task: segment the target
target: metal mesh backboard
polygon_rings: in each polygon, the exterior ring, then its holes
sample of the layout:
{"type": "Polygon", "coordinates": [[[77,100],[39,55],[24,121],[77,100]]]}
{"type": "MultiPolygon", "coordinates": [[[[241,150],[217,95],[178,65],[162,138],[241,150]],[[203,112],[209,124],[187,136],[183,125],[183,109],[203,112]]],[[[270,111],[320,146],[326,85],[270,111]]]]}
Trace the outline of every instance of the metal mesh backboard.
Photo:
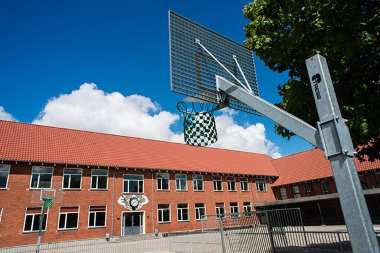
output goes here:
{"type": "MultiPolygon", "coordinates": [[[[252,52],[243,46],[212,31],[185,18],[169,10],[170,69],[171,81],[171,89],[175,92],[209,102],[217,103],[215,75],[221,76],[238,85],[236,81],[219,65],[195,42],[197,39],[226,67],[244,84],[244,80],[232,56],[235,55],[255,95],[259,94],[252,52]]],[[[234,99],[230,99],[229,107],[243,111],[254,113],[256,112],[244,104],[234,99]]]]}

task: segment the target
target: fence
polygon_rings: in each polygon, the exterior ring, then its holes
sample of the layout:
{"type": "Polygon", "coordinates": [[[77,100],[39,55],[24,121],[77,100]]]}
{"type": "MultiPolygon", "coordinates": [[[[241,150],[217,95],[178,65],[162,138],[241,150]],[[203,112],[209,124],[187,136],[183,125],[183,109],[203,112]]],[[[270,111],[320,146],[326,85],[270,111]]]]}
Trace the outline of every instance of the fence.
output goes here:
{"type": "MultiPolygon", "coordinates": [[[[43,253],[137,253],[141,252],[148,253],[233,253],[272,253],[305,252],[313,253],[326,252],[338,252],[345,253],[352,252],[348,234],[344,231],[327,231],[323,229],[311,231],[303,226],[301,214],[299,209],[280,209],[265,211],[227,214],[222,217],[210,215],[200,222],[201,229],[197,231],[173,234],[166,236],[155,237],[149,234],[123,238],[109,242],[104,239],[98,239],[78,241],[70,241],[42,244],[39,252],[43,253]]],[[[35,252],[35,245],[0,249],[0,253],[30,253],[35,252]]],[[[380,231],[376,234],[380,239],[380,231]]]]}

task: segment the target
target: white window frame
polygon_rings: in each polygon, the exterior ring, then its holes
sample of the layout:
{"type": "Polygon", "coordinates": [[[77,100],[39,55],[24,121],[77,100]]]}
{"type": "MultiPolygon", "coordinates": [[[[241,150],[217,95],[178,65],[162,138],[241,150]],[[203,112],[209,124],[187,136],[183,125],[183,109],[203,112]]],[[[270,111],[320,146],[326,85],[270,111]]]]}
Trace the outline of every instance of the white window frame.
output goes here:
{"type": "Polygon", "coordinates": [[[250,191],[249,190],[249,181],[247,177],[243,177],[240,179],[240,183],[241,191],[246,192],[250,191]],[[246,183],[246,189],[243,189],[243,183],[246,183]]]}
{"type": "MultiPolygon", "coordinates": [[[[103,211],[91,211],[91,207],[99,207],[104,205],[92,205],[93,206],[89,206],[88,213],[88,228],[103,228],[107,227],[107,205],[105,205],[104,204],[105,210],[103,211]],[[90,214],[93,213],[94,213],[94,224],[96,224],[96,220],[97,214],[99,212],[104,212],[105,214],[105,221],[103,226],[99,226],[93,225],[95,226],[90,226],[90,214]]],[[[78,214],[78,220],[79,218],[79,212],[78,214]]]]}
{"type": "Polygon", "coordinates": [[[58,221],[57,228],[58,226],[58,231],[75,230],[77,230],[79,226],[80,216],[80,208],[79,206],[77,207],[71,207],[73,208],[77,208],[77,212],[69,211],[67,211],[61,212],[61,208],[65,208],[66,207],[61,207],[59,210],[58,217],[58,221]],[[67,228],[67,214],[73,214],[71,213],[76,213],[77,215],[77,226],[74,228],[67,228]],[[60,223],[61,214],[65,214],[65,228],[61,228],[59,227],[60,223]]]}
{"type": "Polygon", "coordinates": [[[229,204],[231,217],[234,218],[240,217],[239,216],[239,203],[237,202],[230,202],[229,204]],[[236,205],[231,205],[232,203],[236,203],[236,205]]]}
{"type": "Polygon", "coordinates": [[[32,189],[52,189],[52,184],[54,172],[54,167],[46,166],[32,166],[31,174],[30,179],[29,188],[32,189]],[[37,187],[32,187],[32,183],[33,173],[33,169],[37,169],[40,168],[46,168],[51,169],[51,173],[36,173],[34,174],[38,174],[37,187]],[[50,185],[50,187],[40,187],[40,175],[42,174],[51,174],[50,185]]]}
{"type": "Polygon", "coordinates": [[[195,220],[201,221],[202,220],[207,220],[206,206],[205,203],[196,203],[194,204],[195,212],[195,220]],[[200,209],[204,209],[204,216],[202,217],[199,212],[200,212],[200,209]],[[195,206],[198,204],[203,204],[203,207],[199,207],[195,206]],[[198,214],[200,218],[198,220],[197,218],[197,214],[198,214]]]}
{"type": "MultiPolygon", "coordinates": [[[[175,179],[176,183],[175,181],[176,187],[176,191],[188,191],[187,176],[187,174],[179,173],[177,174],[175,174],[175,179]],[[179,186],[177,182],[177,178],[178,180],[180,176],[184,176],[185,178],[185,189],[179,189],[178,186],[179,186]]],[[[179,179],[182,180],[184,179],[179,179]]]]}
{"type": "Polygon", "coordinates": [[[213,190],[215,192],[222,192],[223,190],[223,180],[222,176],[213,176],[213,190]],[[214,182],[220,182],[221,188],[220,190],[216,190],[215,188],[215,184],[214,182]]]}
{"type": "Polygon", "coordinates": [[[304,186],[305,192],[306,193],[311,193],[312,191],[312,183],[310,182],[305,182],[304,186]]]}
{"type": "Polygon", "coordinates": [[[171,205],[167,203],[159,203],[158,205],[157,203],[157,222],[160,224],[171,223],[171,205]],[[161,216],[164,217],[163,212],[164,210],[168,210],[169,212],[169,221],[161,221],[159,220],[159,216],[160,212],[162,212],[161,216]],[[161,205],[168,205],[168,208],[159,208],[158,206],[161,205]]]}
{"type": "MultiPolygon", "coordinates": [[[[33,226],[35,217],[35,215],[41,215],[41,211],[40,211],[36,213],[27,213],[28,208],[26,208],[24,212],[23,232],[24,233],[37,233],[40,231],[38,230],[33,231],[33,226]],[[33,215],[31,229],[32,227],[32,230],[28,231],[25,230],[26,218],[29,215],[33,215]]],[[[46,218],[46,222],[45,229],[41,230],[43,231],[47,231],[48,223],[48,219],[49,209],[47,209],[45,214],[46,218]]],[[[42,208],[41,206],[40,208],[42,208]]]]}
{"type": "Polygon", "coordinates": [[[1,164],[0,167],[0,171],[5,172],[7,172],[7,179],[5,187],[0,187],[0,189],[8,189],[9,180],[11,165],[5,164],[1,164]]]}
{"type": "Polygon", "coordinates": [[[283,187],[280,187],[279,192],[280,190],[280,195],[281,199],[288,199],[287,188],[285,186],[281,186],[283,187]]]}
{"type": "Polygon", "coordinates": [[[197,174],[193,174],[192,178],[193,186],[193,191],[198,192],[203,192],[204,190],[204,179],[203,175],[197,174]],[[198,181],[201,180],[201,185],[202,189],[196,189],[196,181],[198,181]],[[198,177],[200,178],[197,178],[198,177]]]}
{"type": "Polygon", "coordinates": [[[216,217],[217,219],[222,218],[222,219],[224,218],[226,214],[225,210],[225,206],[224,202],[219,202],[215,203],[215,211],[216,217]],[[219,216],[220,212],[220,211],[217,210],[221,210],[219,209],[223,208],[223,216],[219,216]],[[223,204],[223,206],[221,207],[217,205],[219,204],[223,204]]]}
{"type": "MultiPolygon", "coordinates": [[[[144,192],[145,183],[144,180],[145,182],[144,174],[123,174],[123,193],[128,193],[139,194],[143,194],[144,192]],[[126,182],[125,176],[137,176],[142,177],[142,180],[140,179],[136,180],[138,181],[138,191],[136,192],[133,192],[129,191],[129,181],[131,180],[127,180],[128,182],[128,191],[124,191],[126,190],[125,187],[125,180],[126,182]],[[139,191],[140,189],[140,184],[139,182],[142,181],[142,187],[142,191],[139,191]]],[[[134,181],[136,181],[135,179],[134,181]]]]}
{"type": "Polygon", "coordinates": [[[301,194],[299,185],[294,185],[292,186],[293,196],[294,198],[298,198],[301,197],[301,194]]]}
{"type": "Polygon", "coordinates": [[[108,184],[109,174],[109,170],[105,169],[91,169],[91,175],[90,190],[108,190],[108,184]],[[103,177],[105,176],[106,178],[106,188],[100,188],[98,187],[99,183],[98,177],[103,177]],[[105,171],[107,172],[106,175],[94,175],[95,170],[96,171],[105,171]],[[97,177],[96,188],[94,188],[92,187],[93,181],[93,177],[97,177]]]}
{"type": "Polygon", "coordinates": [[[160,173],[156,173],[156,190],[161,191],[170,191],[170,174],[168,173],[164,173],[158,172],[160,173]],[[168,189],[162,189],[162,182],[161,184],[161,188],[160,190],[159,185],[158,180],[159,182],[159,176],[162,177],[167,177],[168,183],[168,189]]]}
{"type": "Polygon", "coordinates": [[[244,216],[245,216],[247,217],[252,216],[253,210],[252,211],[252,206],[251,202],[245,201],[247,202],[243,202],[243,206],[244,216]],[[248,207],[250,208],[250,211],[248,211],[248,207]],[[248,205],[247,204],[248,202],[248,205]]]}
{"type": "Polygon", "coordinates": [[[256,187],[256,191],[259,192],[267,192],[267,183],[265,178],[256,178],[255,181],[256,187]],[[263,189],[261,189],[260,185],[263,185],[263,189]]]}
{"type": "Polygon", "coordinates": [[[82,168],[65,168],[63,169],[62,184],[62,189],[67,190],[81,190],[82,188],[83,171],[82,168]],[[80,187],[78,188],[71,188],[70,186],[71,180],[71,176],[73,175],[80,175],[80,187]],[[65,175],[69,175],[69,184],[68,182],[69,187],[64,188],[64,181],[65,175]],[[80,173],[65,173],[66,170],[80,170],[80,173]]]}
{"type": "Polygon", "coordinates": [[[177,203],[177,219],[180,222],[185,222],[190,221],[189,205],[188,203],[177,203]],[[183,213],[182,211],[184,210],[187,209],[187,220],[184,220],[183,217],[183,213]],[[186,208],[182,207],[178,207],[178,205],[182,205],[180,204],[186,204],[186,208]],[[180,212],[181,214],[181,219],[178,218],[180,212]]]}
{"type": "Polygon", "coordinates": [[[322,180],[320,183],[321,190],[322,194],[328,194],[330,193],[329,188],[329,182],[326,180],[322,180]],[[325,185],[326,187],[323,186],[325,185]]]}
{"type": "Polygon", "coordinates": [[[237,190],[236,184],[236,180],[235,177],[228,177],[227,180],[227,190],[230,192],[236,192],[237,190]],[[231,189],[231,186],[234,185],[234,189],[231,189]]]}

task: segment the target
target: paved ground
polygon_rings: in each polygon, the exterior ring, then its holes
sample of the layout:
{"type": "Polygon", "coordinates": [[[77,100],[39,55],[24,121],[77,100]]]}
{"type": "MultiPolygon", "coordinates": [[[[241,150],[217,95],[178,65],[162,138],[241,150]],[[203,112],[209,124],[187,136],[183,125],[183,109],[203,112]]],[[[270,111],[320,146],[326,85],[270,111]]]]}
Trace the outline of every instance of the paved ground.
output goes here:
{"type": "MultiPolygon", "coordinates": [[[[41,249],[41,253],[141,253],[217,253],[222,252],[221,235],[217,232],[206,232],[208,233],[182,235],[158,238],[154,238],[150,235],[115,241],[117,242],[107,242],[103,239],[87,240],[48,244],[44,244],[41,249]]],[[[340,234],[338,237],[336,233],[322,233],[325,232],[345,232],[345,226],[312,226],[305,227],[306,235],[297,230],[293,233],[284,234],[279,231],[274,234],[274,239],[277,245],[281,247],[285,245],[288,250],[280,252],[298,252],[303,249],[299,246],[312,245],[322,245],[326,248],[330,247],[337,248],[336,244],[340,241],[346,241],[345,247],[349,247],[347,234],[340,234]]],[[[261,233],[266,231],[266,226],[256,226],[255,228],[251,228],[235,230],[227,230],[224,239],[227,253],[251,253],[256,252],[260,253],[271,252],[269,236],[261,233]]],[[[35,246],[26,246],[4,249],[0,249],[0,253],[35,253],[35,246]]],[[[325,252],[314,247],[313,252],[325,252]]],[[[380,231],[380,226],[376,226],[374,229],[380,231]]]]}

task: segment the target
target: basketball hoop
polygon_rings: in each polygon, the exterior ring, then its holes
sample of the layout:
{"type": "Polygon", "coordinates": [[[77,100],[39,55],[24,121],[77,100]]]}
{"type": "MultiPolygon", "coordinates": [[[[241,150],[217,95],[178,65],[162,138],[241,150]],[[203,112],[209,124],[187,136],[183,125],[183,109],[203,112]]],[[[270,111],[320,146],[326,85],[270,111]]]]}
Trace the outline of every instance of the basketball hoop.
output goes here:
{"type": "Polygon", "coordinates": [[[194,101],[181,101],[177,103],[177,110],[183,115],[184,119],[184,139],[187,144],[195,146],[207,146],[212,144],[217,141],[217,130],[213,113],[220,108],[216,105],[211,103],[194,101]]]}

